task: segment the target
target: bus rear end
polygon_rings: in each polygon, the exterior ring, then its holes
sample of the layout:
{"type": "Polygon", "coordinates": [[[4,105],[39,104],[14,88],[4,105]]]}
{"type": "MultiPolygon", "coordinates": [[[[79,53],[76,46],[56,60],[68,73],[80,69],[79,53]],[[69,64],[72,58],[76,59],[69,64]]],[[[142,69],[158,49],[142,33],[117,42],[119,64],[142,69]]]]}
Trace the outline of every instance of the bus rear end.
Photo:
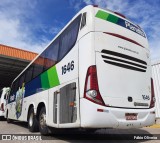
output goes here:
{"type": "Polygon", "coordinates": [[[146,126],[154,124],[155,120],[154,101],[154,96],[153,83],[151,75],[150,53],[148,47],[148,42],[145,34],[142,29],[138,26],[134,24],[120,15],[109,11],[102,10],[98,8],[94,8],[94,39],[95,61],[95,65],[89,67],[86,76],[85,86],[84,93],[84,99],[82,104],[84,111],[80,112],[83,118],[81,122],[83,127],[100,128],[105,128],[109,127],[116,128],[137,128],[146,126]]]}

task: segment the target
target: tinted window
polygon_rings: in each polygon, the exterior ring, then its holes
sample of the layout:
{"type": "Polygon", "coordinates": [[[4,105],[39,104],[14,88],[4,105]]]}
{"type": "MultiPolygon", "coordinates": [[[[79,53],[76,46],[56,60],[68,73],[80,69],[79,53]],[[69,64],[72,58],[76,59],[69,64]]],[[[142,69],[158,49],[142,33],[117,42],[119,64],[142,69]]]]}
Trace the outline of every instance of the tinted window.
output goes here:
{"type": "Polygon", "coordinates": [[[59,60],[61,60],[71,49],[74,45],[77,39],[79,29],[79,25],[81,17],[81,15],[79,15],[66,29],[62,34],[60,38],[60,47],[59,56],[59,60]]]}
{"type": "Polygon", "coordinates": [[[22,87],[23,82],[24,84],[25,75],[24,74],[20,76],[22,77],[19,78],[19,87],[22,87]]]}
{"type": "Polygon", "coordinates": [[[27,83],[47,69],[54,65],[66,55],[74,45],[76,41],[78,34],[80,21],[81,19],[81,15],[79,15],[66,29],[55,41],[51,43],[48,47],[34,62],[26,71],[24,76],[16,80],[17,81],[13,83],[13,92],[17,91],[19,87],[21,87],[23,82],[27,83]],[[25,81],[24,79],[25,77],[25,81]]]}
{"type": "Polygon", "coordinates": [[[14,93],[17,92],[18,88],[19,90],[19,79],[17,79],[14,84],[15,84],[14,87],[13,91],[14,93]]]}
{"type": "Polygon", "coordinates": [[[37,76],[38,75],[43,72],[44,58],[45,57],[39,56],[34,62],[33,64],[34,66],[33,70],[34,68],[33,73],[33,78],[37,76]]]}
{"type": "Polygon", "coordinates": [[[81,28],[79,29],[82,29],[86,24],[86,13],[83,13],[81,24],[81,28]]]}
{"type": "Polygon", "coordinates": [[[33,67],[32,65],[27,69],[26,74],[25,81],[26,83],[30,81],[32,79],[33,67]]]}
{"type": "Polygon", "coordinates": [[[13,84],[12,82],[11,88],[10,95],[13,94],[14,89],[15,85],[15,81],[13,84]]]}
{"type": "Polygon", "coordinates": [[[58,60],[58,56],[59,44],[59,38],[57,38],[54,42],[50,44],[48,48],[42,53],[42,56],[45,57],[44,60],[45,58],[44,63],[44,70],[45,70],[56,64],[58,60]]]}

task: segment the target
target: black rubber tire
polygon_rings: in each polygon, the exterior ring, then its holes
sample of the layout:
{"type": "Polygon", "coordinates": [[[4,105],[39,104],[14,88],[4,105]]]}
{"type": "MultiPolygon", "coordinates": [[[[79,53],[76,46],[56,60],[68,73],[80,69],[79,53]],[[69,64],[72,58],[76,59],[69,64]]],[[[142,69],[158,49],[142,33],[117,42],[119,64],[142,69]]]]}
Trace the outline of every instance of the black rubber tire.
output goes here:
{"type": "Polygon", "coordinates": [[[90,134],[94,134],[97,130],[98,129],[85,129],[85,132],[90,134]]]}
{"type": "Polygon", "coordinates": [[[29,111],[28,116],[28,128],[30,132],[38,132],[39,131],[38,122],[38,121],[35,115],[34,114],[34,110],[32,107],[29,111]],[[29,121],[32,120],[32,123],[29,121]]]}
{"type": "Polygon", "coordinates": [[[40,111],[39,118],[38,123],[39,121],[39,130],[42,135],[48,135],[50,132],[48,126],[47,127],[46,122],[45,119],[43,123],[44,123],[42,126],[41,122],[43,115],[46,115],[46,111],[45,107],[42,107],[40,111]]]}
{"type": "Polygon", "coordinates": [[[4,121],[7,120],[3,117],[5,116],[0,116],[0,121],[4,121]]]}
{"type": "Polygon", "coordinates": [[[12,123],[14,121],[12,120],[7,118],[7,123],[12,123]]]}

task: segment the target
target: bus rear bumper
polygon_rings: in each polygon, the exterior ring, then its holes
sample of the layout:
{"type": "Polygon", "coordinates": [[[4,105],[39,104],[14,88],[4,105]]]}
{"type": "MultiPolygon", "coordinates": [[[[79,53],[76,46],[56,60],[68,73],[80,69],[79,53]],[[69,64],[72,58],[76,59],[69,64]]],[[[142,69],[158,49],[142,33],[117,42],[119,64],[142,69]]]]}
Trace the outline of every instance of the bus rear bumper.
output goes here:
{"type": "Polygon", "coordinates": [[[154,108],[150,109],[130,109],[116,108],[106,107],[93,103],[88,100],[84,99],[86,98],[81,98],[83,99],[80,99],[80,104],[81,126],[83,128],[119,128],[123,129],[132,128],[139,128],[151,125],[155,123],[155,112],[154,108]],[[137,120],[126,120],[125,113],[137,113],[137,120]]]}

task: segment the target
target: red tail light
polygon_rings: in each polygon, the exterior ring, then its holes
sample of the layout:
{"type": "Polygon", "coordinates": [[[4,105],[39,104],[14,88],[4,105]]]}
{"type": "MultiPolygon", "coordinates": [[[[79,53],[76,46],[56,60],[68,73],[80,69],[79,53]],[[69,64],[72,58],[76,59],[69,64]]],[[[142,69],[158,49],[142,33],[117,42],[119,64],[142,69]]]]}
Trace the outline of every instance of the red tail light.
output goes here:
{"type": "Polygon", "coordinates": [[[1,111],[4,111],[4,103],[2,103],[1,106],[1,111]]]}
{"type": "Polygon", "coordinates": [[[152,77],[151,80],[151,97],[150,108],[153,108],[155,105],[155,100],[154,89],[154,85],[152,77]]]}
{"type": "Polygon", "coordinates": [[[84,94],[84,98],[85,98],[93,102],[101,105],[105,105],[103,100],[100,94],[98,85],[97,72],[95,64],[94,66],[90,66],[88,69],[86,77],[85,87],[84,94]]]}

